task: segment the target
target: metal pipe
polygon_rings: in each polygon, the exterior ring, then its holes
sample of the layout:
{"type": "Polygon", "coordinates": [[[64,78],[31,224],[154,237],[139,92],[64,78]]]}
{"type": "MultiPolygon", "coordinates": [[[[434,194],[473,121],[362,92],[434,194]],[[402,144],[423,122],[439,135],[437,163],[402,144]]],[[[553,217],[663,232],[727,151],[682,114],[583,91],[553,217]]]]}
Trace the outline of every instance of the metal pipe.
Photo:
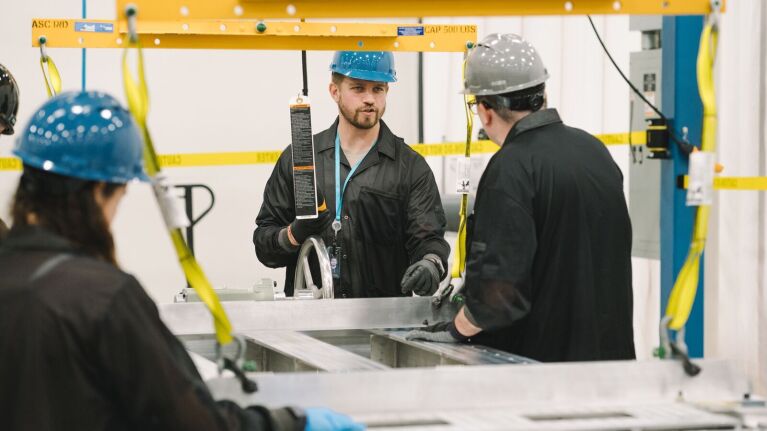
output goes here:
{"type": "Polygon", "coordinates": [[[329,256],[323,240],[317,236],[311,236],[302,244],[298,257],[294,280],[294,289],[296,297],[302,297],[307,296],[311,291],[311,296],[316,299],[334,299],[333,280],[329,256]],[[313,281],[309,264],[308,256],[313,247],[315,251],[318,259],[321,277],[321,286],[316,286],[313,281]]]}

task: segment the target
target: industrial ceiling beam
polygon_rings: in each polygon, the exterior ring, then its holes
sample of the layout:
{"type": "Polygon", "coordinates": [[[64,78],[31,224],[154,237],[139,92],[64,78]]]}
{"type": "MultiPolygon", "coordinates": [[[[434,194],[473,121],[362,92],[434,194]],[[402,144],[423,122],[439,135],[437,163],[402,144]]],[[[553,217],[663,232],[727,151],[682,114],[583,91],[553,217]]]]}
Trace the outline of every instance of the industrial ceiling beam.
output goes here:
{"type": "MultiPolygon", "coordinates": [[[[267,22],[252,20],[193,20],[161,21],[144,19],[142,14],[137,21],[137,32],[144,48],[292,50],[365,50],[413,52],[464,52],[470,44],[477,43],[476,25],[379,24],[374,23],[284,22],[267,22]]],[[[45,38],[47,47],[94,48],[120,48],[126,43],[127,25],[125,21],[85,20],[79,19],[34,19],[32,25],[32,46],[39,46],[41,36],[45,38]]]]}
{"type": "Polygon", "coordinates": [[[376,1],[360,3],[356,0],[219,0],[215,1],[201,0],[117,0],[117,10],[121,11],[131,4],[138,6],[144,19],[156,20],[173,19],[198,19],[225,18],[238,19],[251,18],[255,19],[314,18],[392,18],[415,17],[559,15],[610,14],[701,15],[711,12],[711,0],[534,0],[530,1],[512,0],[398,0],[376,1]]]}

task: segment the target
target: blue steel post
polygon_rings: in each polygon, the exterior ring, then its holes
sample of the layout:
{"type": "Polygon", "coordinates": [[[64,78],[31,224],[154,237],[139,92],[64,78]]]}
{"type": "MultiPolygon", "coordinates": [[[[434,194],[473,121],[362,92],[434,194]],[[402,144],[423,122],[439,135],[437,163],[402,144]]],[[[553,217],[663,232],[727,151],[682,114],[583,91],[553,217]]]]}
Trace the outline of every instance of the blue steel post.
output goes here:
{"type": "MultiPolygon", "coordinates": [[[[701,136],[703,110],[697,86],[696,63],[700,36],[704,22],[702,16],[663,17],[662,38],[662,111],[670,120],[670,127],[679,138],[683,137],[682,128],[687,127],[689,141],[699,147],[701,136]]],[[[665,314],[666,305],[675,280],[685,261],[689,248],[694,223],[695,209],[685,205],[686,191],[677,187],[677,178],[688,173],[688,157],[671,141],[671,159],[661,161],[661,315],[665,314]]],[[[685,338],[691,357],[703,357],[704,323],[703,258],[701,258],[699,283],[695,302],[687,324],[685,338]]]]}

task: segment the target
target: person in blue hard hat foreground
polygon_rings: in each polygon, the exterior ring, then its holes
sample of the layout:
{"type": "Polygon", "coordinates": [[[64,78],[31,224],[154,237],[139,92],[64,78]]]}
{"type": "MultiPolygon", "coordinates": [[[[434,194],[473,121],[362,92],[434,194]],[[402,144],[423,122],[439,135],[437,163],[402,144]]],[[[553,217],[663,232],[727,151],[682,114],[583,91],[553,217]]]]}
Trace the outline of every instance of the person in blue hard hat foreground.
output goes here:
{"type": "MultiPolygon", "coordinates": [[[[332,74],[328,92],[338,106],[339,115],[330,128],[313,136],[319,202],[326,201],[316,220],[295,220],[291,147],[283,152],[266,185],[253,239],[258,259],[268,267],[286,267],[285,294],[291,296],[299,246],[311,235],[320,235],[328,247],[333,275],[335,298],[433,295],[444,275],[450,248],[444,239],[446,222],[436,182],[427,162],[393,133],[381,119],[385,111],[389,84],[396,81],[393,55],[389,52],[340,51],[335,53],[330,68],[332,74]]],[[[319,271],[315,261],[309,260],[314,280],[319,279],[319,271]]]]}
{"type": "Polygon", "coordinates": [[[110,226],[129,182],[149,180],[144,172],[141,134],[131,115],[111,96],[98,92],[62,93],[43,104],[24,129],[13,153],[23,161],[23,172],[12,205],[13,227],[0,246],[0,394],[5,430],[297,430],[361,430],[365,428],[347,417],[326,409],[268,408],[255,406],[242,408],[230,401],[214,401],[183,346],[161,321],[156,306],[134,277],[118,269],[110,226]]]}
{"type": "MultiPolygon", "coordinates": [[[[18,86],[14,78],[8,69],[0,63],[0,135],[13,135],[19,103],[19,91],[18,86]]],[[[0,220],[0,241],[6,235],[8,230],[7,226],[1,218],[0,220]]]]}

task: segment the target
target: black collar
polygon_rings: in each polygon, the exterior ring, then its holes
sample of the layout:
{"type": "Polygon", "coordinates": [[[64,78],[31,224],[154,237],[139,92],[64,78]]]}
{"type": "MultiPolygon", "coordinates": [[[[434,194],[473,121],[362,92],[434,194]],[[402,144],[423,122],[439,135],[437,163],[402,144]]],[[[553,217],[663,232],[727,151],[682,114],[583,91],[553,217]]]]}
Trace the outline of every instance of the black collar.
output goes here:
{"type": "MultiPolygon", "coordinates": [[[[395,159],[396,151],[395,143],[397,138],[390,130],[386,124],[381,120],[379,134],[375,147],[374,147],[379,154],[382,154],[393,160],[395,159]]],[[[330,128],[320,133],[315,136],[314,144],[318,153],[328,150],[335,147],[335,140],[339,119],[337,118],[330,128]]]]}
{"type": "Polygon", "coordinates": [[[78,254],[83,252],[69,240],[54,233],[40,226],[13,226],[8,234],[0,244],[0,250],[9,251],[45,251],[78,254]]]}
{"type": "Polygon", "coordinates": [[[560,117],[556,109],[552,108],[553,109],[545,109],[534,112],[528,115],[517,122],[510,131],[504,142],[504,145],[517,136],[525,132],[548,125],[562,122],[560,117]]]}

